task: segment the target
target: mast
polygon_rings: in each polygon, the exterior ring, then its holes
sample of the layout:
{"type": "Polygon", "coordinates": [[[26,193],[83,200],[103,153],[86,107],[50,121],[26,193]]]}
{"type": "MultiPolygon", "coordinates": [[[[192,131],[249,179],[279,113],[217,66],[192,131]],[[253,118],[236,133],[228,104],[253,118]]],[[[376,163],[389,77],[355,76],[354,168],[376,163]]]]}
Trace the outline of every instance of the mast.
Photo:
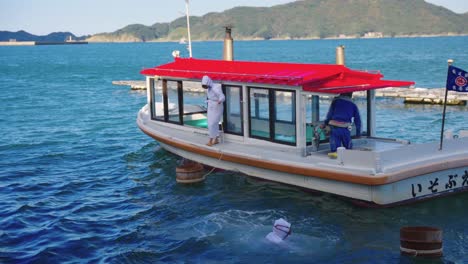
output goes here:
{"type": "Polygon", "coordinates": [[[191,38],[190,27],[189,10],[189,0],[185,0],[186,4],[186,17],[187,21],[188,39],[188,43],[189,57],[192,58],[192,51],[191,38]]]}

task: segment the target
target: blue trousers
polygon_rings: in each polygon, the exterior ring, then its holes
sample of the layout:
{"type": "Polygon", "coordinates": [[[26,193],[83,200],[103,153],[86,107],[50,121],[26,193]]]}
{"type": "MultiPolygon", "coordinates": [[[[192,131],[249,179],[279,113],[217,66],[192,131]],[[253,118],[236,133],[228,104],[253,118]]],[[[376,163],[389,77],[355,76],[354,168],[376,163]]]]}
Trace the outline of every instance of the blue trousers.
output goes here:
{"type": "Polygon", "coordinates": [[[330,144],[331,152],[336,152],[338,147],[344,146],[347,149],[351,149],[352,147],[351,134],[348,128],[335,127],[331,126],[330,144]]]}

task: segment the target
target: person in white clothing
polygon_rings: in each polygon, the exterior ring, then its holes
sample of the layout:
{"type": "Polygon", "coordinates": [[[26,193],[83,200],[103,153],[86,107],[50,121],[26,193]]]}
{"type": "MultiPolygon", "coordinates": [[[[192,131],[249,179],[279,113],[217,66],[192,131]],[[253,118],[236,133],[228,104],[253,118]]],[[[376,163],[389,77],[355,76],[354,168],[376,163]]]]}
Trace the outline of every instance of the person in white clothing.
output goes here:
{"type": "Polygon", "coordinates": [[[280,218],[274,222],[273,230],[266,237],[269,241],[277,244],[280,243],[288,237],[292,233],[291,228],[291,224],[282,218],[280,218]]]}
{"type": "Polygon", "coordinates": [[[208,120],[209,142],[207,143],[208,147],[219,143],[219,123],[221,119],[223,114],[224,108],[223,102],[225,101],[225,97],[222,91],[220,84],[214,84],[211,78],[205,75],[202,79],[202,87],[207,90],[207,101],[208,105],[207,116],[208,120]]]}

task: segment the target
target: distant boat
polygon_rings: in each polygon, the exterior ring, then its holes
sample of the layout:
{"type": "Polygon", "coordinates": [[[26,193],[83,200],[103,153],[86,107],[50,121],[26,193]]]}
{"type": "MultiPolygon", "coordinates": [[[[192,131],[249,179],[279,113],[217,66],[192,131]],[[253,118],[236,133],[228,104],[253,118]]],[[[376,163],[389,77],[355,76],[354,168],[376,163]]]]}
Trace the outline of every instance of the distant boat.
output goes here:
{"type": "Polygon", "coordinates": [[[179,44],[187,44],[187,42],[185,38],[181,38],[179,42],[179,44]]]}
{"type": "Polygon", "coordinates": [[[81,41],[74,39],[73,39],[72,35],[69,35],[65,40],[64,44],[87,44],[89,43],[85,41],[81,41]]]}
{"type": "Polygon", "coordinates": [[[77,42],[77,40],[73,39],[72,35],[69,35],[65,40],[65,42],[77,42]]]}

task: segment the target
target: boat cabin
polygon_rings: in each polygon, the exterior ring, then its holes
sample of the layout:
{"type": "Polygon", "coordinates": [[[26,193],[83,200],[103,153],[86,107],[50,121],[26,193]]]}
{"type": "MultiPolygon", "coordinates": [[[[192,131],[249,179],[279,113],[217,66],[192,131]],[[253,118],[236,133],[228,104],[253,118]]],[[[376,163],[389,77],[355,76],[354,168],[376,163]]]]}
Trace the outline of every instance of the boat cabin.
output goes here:
{"type": "MultiPolygon", "coordinates": [[[[364,92],[367,96],[358,103],[363,125],[362,136],[375,137],[375,89],[388,87],[411,86],[412,82],[382,80],[383,75],[378,72],[369,72],[352,70],[342,65],[306,64],[209,60],[176,57],[174,62],[141,71],[141,73],[147,76],[148,102],[153,120],[191,128],[200,133],[207,132],[206,105],[206,92],[201,86],[201,80],[204,75],[208,76],[216,83],[220,83],[226,98],[224,105],[224,114],[220,127],[224,136],[235,141],[252,142],[261,140],[265,144],[277,144],[294,147],[304,156],[322,149],[328,149],[328,135],[319,128],[325,118],[332,99],[342,93],[357,92],[364,92]]],[[[352,135],[356,132],[353,128],[352,135]]]]}

